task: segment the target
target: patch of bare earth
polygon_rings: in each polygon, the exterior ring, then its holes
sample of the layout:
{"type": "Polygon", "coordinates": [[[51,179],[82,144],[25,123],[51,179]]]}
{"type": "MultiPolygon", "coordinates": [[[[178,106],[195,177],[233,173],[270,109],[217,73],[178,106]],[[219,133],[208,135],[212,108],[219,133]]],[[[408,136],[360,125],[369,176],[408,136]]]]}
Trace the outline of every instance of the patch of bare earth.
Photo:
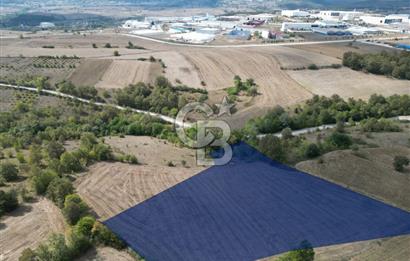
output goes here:
{"type": "MultiPolygon", "coordinates": [[[[396,172],[393,167],[393,158],[397,155],[410,155],[410,148],[404,147],[404,143],[408,138],[408,132],[404,133],[378,133],[372,134],[371,140],[360,137],[370,143],[378,144],[386,147],[380,148],[372,148],[360,149],[356,152],[348,150],[331,152],[324,155],[322,164],[317,160],[311,160],[299,163],[296,167],[301,170],[340,185],[344,187],[409,211],[410,209],[410,170],[408,167],[404,173],[396,172]],[[386,142],[377,142],[387,136],[386,142]]],[[[373,240],[349,243],[315,248],[315,260],[324,261],[343,261],[347,260],[352,261],[407,261],[410,254],[410,235],[404,235],[395,237],[373,240]]],[[[272,261],[277,260],[280,255],[263,259],[265,261],[272,261]]]]}
{"type": "Polygon", "coordinates": [[[135,260],[131,255],[124,251],[119,251],[115,249],[108,247],[98,247],[97,249],[93,249],[89,251],[82,257],[76,260],[79,261],[114,261],[112,260],[119,261],[135,261],[135,260]]]}
{"type": "Polygon", "coordinates": [[[134,84],[140,82],[149,83],[156,79],[156,77],[160,76],[162,71],[159,63],[155,63],[132,60],[113,60],[112,62],[100,79],[100,80],[96,85],[96,87],[104,89],[109,89],[122,88],[130,84],[134,84]]]}
{"type": "Polygon", "coordinates": [[[239,75],[242,79],[253,78],[257,84],[259,94],[248,107],[242,108],[231,117],[222,118],[229,122],[233,128],[243,127],[244,123],[248,120],[262,115],[275,105],[288,106],[301,102],[311,97],[311,93],[305,89],[291,78],[282,70],[274,57],[265,51],[256,52],[251,49],[234,49],[230,50],[224,49],[215,49],[210,50],[202,50],[199,52],[189,51],[184,53],[185,57],[194,65],[198,72],[200,79],[206,83],[206,90],[213,92],[232,86],[234,76],[239,75]]]}
{"type": "Polygon", "coordinates": [[[86,59],[72,74],[68,79],[70,81],[74,84],[78,86],[93,86],[99,82],[107,70],[110,66],[113,60],[107,59],[86,59]]]}
{"type": "Polygon", "coordinates": [[[65,227],[64,218],[62,215],[60,210],[50,201],[46,199],[41,199],[37,202],[32,204],[26,204],[20,207],[9,215],[0,220],[0,252],[3,258],[2,260],[18,260],[19,257],[22,251],[27,248],[35,248],[42,242],[47,239],[50,234],[55,233],[64,233],[65,227]]]}
{"type": "Polygon", "coordinates": [[[77,179],[75,183],[78,192],[85,201],[89,204],[99,217],[103,220],[107,219],[191,177],[205,168],[194,165],[194,151],[187,149],[179,148],[173,145],[153,138],[145,137],[133,137],[129,136],[120,141],[119,138],[106,139],[106,143],[111,144],[115,150],[120,150],[127,153],[135,155],[141,161],[141,165],[132,165],[120,163],[98,163],[90,167],[89,171],[83,176],[77,179]],[[168,166],[170,160],[176,165],[172,167],[168,166]],[[186,167],[182,166],[182,159],[187,162],[186,167]]]}
{"type": "Polygon", "coordinates": [[[383,201],[390,204],[410,211],[410,198],[407,196],[410,195],[410,176],[408,172],[402,173],[395,171],[393,167],[393,161],[395,156],[400,155],[410,155],[410,149],[405,147],[400,146],[387,148],[376,148],[360,149],[357,153],[349,150],[331,152],[322,156],[323,164],[317,160],[313,160],[302,162],[296,165],[297,169],[307,172],[358,192],[383,201]],[[351,166],[347,172],[346,168],[347,166],[351,166]]]}
{"type": "Polygon", "coordinates": [[[333,44],[311,45],[303,45],[293,46],[290,48],[302,50],[321,54],[340,59],[341,60],[345,52],[355,52],[363,54],[366,53],[375,53],[383,51],[391,51],[395,49],[388,48],[381,46],[366,44],[358,42],[353,43],[337,43],[333,44]]]}
{"type": "MultiPolygon", "coordinates": [[[[320,261],[347,261],[345,260],[354,261],[408,261],[408,257],[410,256],[410,236],[399,236],[395,237],[373,240],[342,244],[315,248],[315,260],[320,261]]],[[[274,261],[279,259],[280,255],[262,259],[264,261],[274,261]]]]}
{"type": "Polygon", "coordinates": [[[324,69],[320,70],[286,71],[292,78],[311,92],[320,95],[328,96],[336,94],[344,98],[367,99],[373,94],[380,94],[386,96],[398,94],[410,94],[410,82],[406,80],[399,80],[377,75],[368,74],[352,70],[348,68],[342,68],[340,69],[324,69]]]}

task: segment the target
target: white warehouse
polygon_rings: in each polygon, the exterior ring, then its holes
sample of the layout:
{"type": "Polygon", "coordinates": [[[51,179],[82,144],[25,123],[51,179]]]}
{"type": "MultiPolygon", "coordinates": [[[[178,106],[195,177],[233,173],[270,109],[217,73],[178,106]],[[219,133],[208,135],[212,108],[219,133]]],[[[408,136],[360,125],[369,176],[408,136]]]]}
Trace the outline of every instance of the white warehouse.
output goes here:
{"type": "Polygon", "coordinates": [[[350,21],[361,17],[359,16],[363,15],[363,12],[351,11],[320,11],[317,17],[320,18],[324,20],[337,20],[350,21]]]}
{"type": "Polygon", "coordinates": [[[295,9],[297,10],[282,10],[281,13],[282,16],[291,17],[306,17],[310,16],[310,13],[305,11],[301,11],[300,9],[295,9]]]}
{"type": "Polygon", "coordinates": [[[152,24],[149,22],[143,22],[136,20],[127,20],[122,26],[123,28],[130,29],[148,29],[150,28],[152,24]]]}
{"type": "Polygon", "coordinates": [[[404,23],[409,24],[410,22],[410,15],[408,14],[391,14],[393,15],[383,16],[369,15],[365,16],[361,16],[360,18],[364,23],[374,25],[390,24],[399,23],[404,23]]]}
{"type": "Polygon", "coordinates": [[[282,32],[291,31],[309,31],[313,29],[311,28],[315,26],[318,27],[318,25],[316,25],[313,23],[289,23],[285,22],[283,23],[282,24],[281,30],[282,32]]]}

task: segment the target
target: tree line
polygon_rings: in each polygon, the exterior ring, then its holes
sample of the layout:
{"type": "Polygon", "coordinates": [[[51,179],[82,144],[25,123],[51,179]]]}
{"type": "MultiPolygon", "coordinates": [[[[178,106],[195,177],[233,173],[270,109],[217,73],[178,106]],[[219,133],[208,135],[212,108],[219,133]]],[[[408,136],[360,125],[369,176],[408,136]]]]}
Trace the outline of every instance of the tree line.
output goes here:
{"type": "Polygon", "coordinates": [[[410,80],[410,52],[406,51],[390,53],[383,51],[383,52],[372,54],[361,54],[354,52],[348,52],[344,53],[343,58],[343,65],[355,70],[368,72],[374,74],[382,75],[391,76],[398,79],[410,80]]]}
{"type": "Polygon", "coordinates": [[[250,134],[269,133],[276,133],[288,128],[295,130],[327,124],[334,124],[338,121],[351,121],[358,122],[366,119],[373,118],[379,119],[393,117],[401,115],[410,115],[410,95],[394,95],[386,98],[380,95],[372,95],[368,101],[360,100],[356,100],[351,98],[346,101],[337,95],[330,97],[318,96],[316,95],[307,101],[304,105],[300,105],[292,111],[287,111],[283,108],[278,106],[271,110],[264,116],[253,119],[246,124],[245,131],[250,134]]]}

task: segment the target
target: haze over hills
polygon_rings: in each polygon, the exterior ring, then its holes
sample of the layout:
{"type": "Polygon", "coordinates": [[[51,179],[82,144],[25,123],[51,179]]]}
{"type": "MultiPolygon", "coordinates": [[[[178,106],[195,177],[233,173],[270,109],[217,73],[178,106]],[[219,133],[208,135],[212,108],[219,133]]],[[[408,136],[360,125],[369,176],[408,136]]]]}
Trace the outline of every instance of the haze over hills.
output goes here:
{"type": "Polygon", "coordinates": [[[193,0],[195,1],[187,0],[115,0],[111,1],[107,0],[93,1],[67,0],[55,1],[57,0],[39,1],[15,0],[5,0],[1,2],[4,5],[22,5],[33,6],[37,5],[41,6],[48,5],[52,5],[56,4],[61,5],[65,4],[79,6],[116,5],[129,5],[129,4],[141,6],[149,8],[184,7],[185,8],[227,6],[228,7],[234,5],[268,6],[275,6],[279,8],[350,8],[348,9],[357,8],[388,9],[396,9],[409,8],[409,0],[346,0],[342,1],[332,0],[262,0],[264,1],[256,0],[193,0]]]}
{"type": "Polygon", "coordinates": [[[341,1],[331,0],[280,0],[278,5],[291,8],[300,8],[298,7],[305,8],[311,7],[322,8],[373,8],[377,9],[392,8],[409,8],[409,0],[345,0],[341,1]]]}

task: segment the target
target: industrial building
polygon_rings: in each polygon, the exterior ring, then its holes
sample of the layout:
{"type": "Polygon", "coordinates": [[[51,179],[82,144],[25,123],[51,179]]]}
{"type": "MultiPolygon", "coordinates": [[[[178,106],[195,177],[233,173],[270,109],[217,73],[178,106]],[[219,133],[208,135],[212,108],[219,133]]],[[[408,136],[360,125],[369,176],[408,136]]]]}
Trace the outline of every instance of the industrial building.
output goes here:
{"type": "Polygon", "coordinates": [[[210,42],[214,40],[216,35],[208,33],[192,32],[186,32],[188,33],[183,33],[175,34],[171,35],[171,38],[177,41],[187,42],[192,43],[200,44],[210,42]]]}
{"type": "Polygon", "coordinates": [[[250,38],[251,36],[251,32],[249,30],[239,29],[235,29],[233,30],[227,34],[228,37],[232,39],[243,39],[245,40],[250,38]]]}
{"type": "Polygon", "coordinates": [[[338,36],[349,36],[353,34],[348,30],[340,29],[330,28],[332,29],[326,28],[313,28],[312,31],[316,33],[323,34],[321,35],[338,36]]]}
{"type": "Polygon", "coordinates": [[[410,24],[410,15],[408,14],[393,14],[391,15],[386,16],[368,15],[362,16],[361,15],[360,20],[367,24],[374,25],[393,24],[397,23],[401,23],[410,24]]]}
{"type": "Polygon", "coordinates": [[[305,11],[301,11],[300,9],[295,9],[297,10],[282,10],[281,13],[282,16],[291,17],[306,17],[310,16],[310,13],[305,11]]]}
{"type": "Polygon", "coordinates": [[[281,31],[283,32],[292,31],[311,31],[312,29],[312,27],[318,27],[318,25],[316,25],[313,23],[309,23],[301,22],[297,23],[289,22],[286,22],[282,23],[281,31]]]}
{"type": "Polygon", "coordinates": [[[353,26],[346,29],[354,35],[371,35],[384,33],[382,31],[376,28],[363,27],[359,26],[353,26]]]}
{"type": "Polygon", "coordinates": [[[363,12],[351,11],[320,11],[319,14],[315,15],[317,17],[324,20],[328,20],[347,21],[351,21],[360,18],[363,14],[363,12]]]}
{"type": "Polygon", "coordinates": [[[127,29],[149,29],[153,24],[150,22],[145,21],[131,20],[127,20],[122,26],[122,28],[127,29]]]}
{"type": "Polygon", "coordinates": [[[247,17],[247,20],[252,20],[250,21],[254,20],[259,21],[271,22],[275,17],[275,15],[267,13],[265,13],[261,14],[251,15],[247,17]]]}

